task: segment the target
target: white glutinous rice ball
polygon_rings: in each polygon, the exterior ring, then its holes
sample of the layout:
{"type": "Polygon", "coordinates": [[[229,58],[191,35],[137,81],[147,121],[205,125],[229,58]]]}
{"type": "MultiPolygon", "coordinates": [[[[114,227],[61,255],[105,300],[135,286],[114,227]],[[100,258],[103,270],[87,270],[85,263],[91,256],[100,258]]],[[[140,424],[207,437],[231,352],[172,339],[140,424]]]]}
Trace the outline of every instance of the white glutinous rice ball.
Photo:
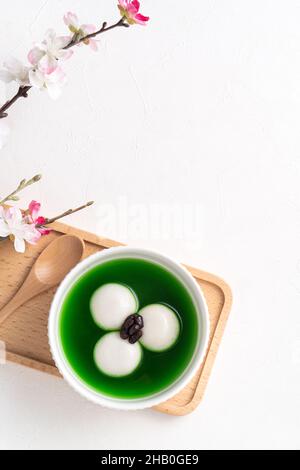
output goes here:
{"type": "Polygon", "coordinates": [[[142,357],[142,348],[139,343],[132,344],[120,338],[119,332],[112,332],[104,335],[97,343],[94,349],[94,360],[98,369],[107,375],[114,377],[122,377],[131,374],[140,364],[142,357]]]}
{"type": "Polygon", "coordinates": [[[140,341],[145,348],[155,351],[163,351],[169,349],[175,342],[179,336],[180,328],[180,322],[175,312],[170,308],[161,304],[152,304],[143,308],[139,313],[143,318],[144,323],[143,334],[140,341]]]}
{"type": "Polygon", "coordinates": [[[127,287],[121,284],[114,283],[110,283],[102,286],[95,291],[91,298],[90,307],[93,318],[96,324],[104,330],[113,330],[120,329],[124,321],[129,315],[137,312],[138,308],[138,300],[134,293],[127,287]]]}

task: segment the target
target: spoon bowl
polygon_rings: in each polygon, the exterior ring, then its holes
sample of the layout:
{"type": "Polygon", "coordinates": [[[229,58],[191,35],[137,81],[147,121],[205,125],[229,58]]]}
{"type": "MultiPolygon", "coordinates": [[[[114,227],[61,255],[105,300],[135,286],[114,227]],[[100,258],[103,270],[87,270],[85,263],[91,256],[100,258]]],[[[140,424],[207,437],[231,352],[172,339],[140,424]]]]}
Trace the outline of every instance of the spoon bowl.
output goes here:
{"type": "Polygon", "coordinates": [[[41,254],[37,260],[34,267],[36,278],[42,283],[48,285],[57,285],[81,259],[84,251],[84,243],[79,237],[71,235],[66,235],[58,238],[48,245],[48,246],[41,254]]]}
{"type": "Polygon", "coordinates": [[[21,287],[18,291],[5,307],[0,310],[0,326],[8,317],[8,316],[27,301],[39,294],[59,284],[65,277],[81,260],[84,250],[84,243],[79,237],[72,235],[64,235],[51,242],[40,255],[33,266],[28,276],[21,287]]]}

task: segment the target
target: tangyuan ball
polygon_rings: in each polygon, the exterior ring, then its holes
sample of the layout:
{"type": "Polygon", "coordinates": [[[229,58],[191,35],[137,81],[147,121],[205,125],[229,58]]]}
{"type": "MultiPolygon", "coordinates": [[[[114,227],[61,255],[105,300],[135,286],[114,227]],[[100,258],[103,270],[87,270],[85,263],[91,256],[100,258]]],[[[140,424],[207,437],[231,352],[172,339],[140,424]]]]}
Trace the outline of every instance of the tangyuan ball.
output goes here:
{"type": "Polygon", "coordinates": [[[134,293],[127,287],[121,284],[114,283],[110,283],[102,286],[95,291],[91,298],[90,307],[92,316],[96,324],[101,328],[105,330],[115,330],[120,329],[124,321],[129,315],[137,312],[138,308],[138,300],[134,293]]]}

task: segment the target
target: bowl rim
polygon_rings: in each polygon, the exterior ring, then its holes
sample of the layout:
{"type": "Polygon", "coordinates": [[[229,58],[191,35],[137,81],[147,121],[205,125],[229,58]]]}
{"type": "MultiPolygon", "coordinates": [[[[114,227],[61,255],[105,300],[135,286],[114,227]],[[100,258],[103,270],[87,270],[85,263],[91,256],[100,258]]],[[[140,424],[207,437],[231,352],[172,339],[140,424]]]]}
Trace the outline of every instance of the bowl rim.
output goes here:
{"type": "Polygon", "coordinates": [[[48,338],[52,357],[58,369],[68,384],[81,395],[90,401],[105,407],[120,410],[138,410],[156,406],[168,400],[184,389],[193,377],[203,362],[208,348],[210,329],[209,313],[205,298],[199,285],[187,268],[173,258],[153,250],[128,246],[119,246],[102,250],[91,255],[80,262],[68,273],[57,289],[50,308],[48,323],[48,338]],[[157,264],[170,271],[188,290],[195,305],[198,317],[198,326],[201,321],[201,332],[198,337],[194,353],[187,367],[177,379],[165,389],[150,396],[133,399],[124,399],[114,398],[94,390],[79,377],[70,365],[62,349],[58,329],[61,307],[66,295],[74,283],[84,274],[94,267],[104,262],[118,258],[118,259],[127,257],[144,259],[157,264]]]}

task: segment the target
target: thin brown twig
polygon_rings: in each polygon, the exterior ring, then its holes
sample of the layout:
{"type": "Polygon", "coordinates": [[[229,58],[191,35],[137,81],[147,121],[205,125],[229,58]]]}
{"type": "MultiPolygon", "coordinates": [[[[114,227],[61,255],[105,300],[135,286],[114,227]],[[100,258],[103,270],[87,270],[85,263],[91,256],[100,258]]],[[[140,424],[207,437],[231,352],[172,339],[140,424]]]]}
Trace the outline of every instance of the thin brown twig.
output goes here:
{"type": "Polygon", "coordinates": [[[0,109],[0,119],[7,117],[8,115],[6,112],[18,99],[22,97],[25,98],[28,96],[28,92],[31,88],[31,86],[20,86],[17,93],[13,96],[13,98],[6,102],[0,109]]]}
{"type": "Polygon", "coordinates": [[[103,33],[111,30],[118,27],[124,27],[128,28],[129,24],[125,22],[125,17],[122,17],[118,22],[110,26],[107,26],[107,22],[104,22],[101,28],[95,32],[87,35],[78,39],[78,36],[75,34],[71,42],[66,46],[63,48],[66,50],[74,46],[87,41],[90,39],[94,38],[103,33]]]}
{"type": "MultiPolygon", "coordinates": [[[[63,48],[66,50],[79,44],[87,41],[92,38],[96,37],[99,35],[118,27],[129,27],[129,24],[125,22],[125,17],[122,17],[119,21],[112,25],[108,27],[106,22],[104,22],[101,28],[97,31],[80,38],[77,34],[74,35],[70,43],[63,48]]],[[[8,115],[6,111],[20,98],[28,98],[28,93],[33,86],[28,85],[26,86],[20,86],[16,94],[9,100],[0,108],[0,119],[6,118],[8,115]]]]}
{"type": "Polygon", "coordinates": [[[75,213],[84,209],[94,204],[94,201],[90,201],[90,202],[75,209],[70,209],[59,215],[55,217],[51,218],[46,218],[44,223],[36,225],[37,229],[39,227],[43,227],[47,225],[51,224],[56,221],[60,219],[75,213]]]}
{"type": "Polygon", "coordinates": [[[14,191],[4,198],[5,199],[0,200],[0,205],[4,205],[5,203],[10,201],[14,201],[18,200],[18,197],[16,195],[21,191],[27,187],[39,181],[43,177],[39,174],[28,180],[24,179],[20,182],[18,186],[14,191]]]}

